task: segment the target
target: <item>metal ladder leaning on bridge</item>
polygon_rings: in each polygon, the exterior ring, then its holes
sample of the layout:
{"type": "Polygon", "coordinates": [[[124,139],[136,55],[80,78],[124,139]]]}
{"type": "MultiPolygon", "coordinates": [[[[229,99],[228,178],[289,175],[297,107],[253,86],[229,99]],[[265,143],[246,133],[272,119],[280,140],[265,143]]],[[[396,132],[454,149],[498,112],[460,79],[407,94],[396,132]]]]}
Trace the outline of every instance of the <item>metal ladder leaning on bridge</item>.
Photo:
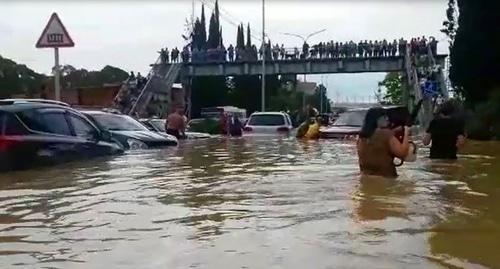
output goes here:
{"type": "MultiPolygon", "coordinates": [[[[432,98],[424,95],[420,86],[420,80],[415,63],[410,54],[410,49],[408,48],[405,55],[405,68],[411,95],[413,95],[413,99],[414,104],[418,102],[419,100],[423,100],[422,107],[418,116],[421,128],[426,128],[430,122],[433,116],[435,103],[432,98]]],[[[448,89],[445,80],[443,69],[443,67],[441,67],[438,74],[440,93],[445,100],[448,99],[448,89]]],[[[436,62],[430,49],[428,46],[428,51],[426,55],[425,55],[428,66],[433,68],[436,67],[436,62]]]]}
{"type": "Polygon", "coordinates": [[[142,88],[141,92],[133,104],[129,112],[128,110],[128,115],[132,115],[137,114],[141,115],[147,108],[151,101],[155,93],[166,93],[170,98],[170,92],[174,83],[178,76],[183,64],[181,63],[174,63],[169,65],[159,64],[159,58],[151,69],[149,73],[149,78],[147,82],[143,88],[142,88]]]}
{"type": "MultiPolygon", "coordinates": [[[[423,96],[420,88],[418,74],[413,61],[410,54],[410,49],[408,46],[405,53],[405,67],[408,85],[409,84],[410,96],[414,97],[407,100],[407,106],[409,107],[414,105],[423,98],[423,96]],[[413,98],[413,104],[411,102],[413,98]]],[[[425,112],[422,111],[426,105],[423,103],[423,108],[419,114],[418,118],[421,125],[425,122],[425,112]]]]}

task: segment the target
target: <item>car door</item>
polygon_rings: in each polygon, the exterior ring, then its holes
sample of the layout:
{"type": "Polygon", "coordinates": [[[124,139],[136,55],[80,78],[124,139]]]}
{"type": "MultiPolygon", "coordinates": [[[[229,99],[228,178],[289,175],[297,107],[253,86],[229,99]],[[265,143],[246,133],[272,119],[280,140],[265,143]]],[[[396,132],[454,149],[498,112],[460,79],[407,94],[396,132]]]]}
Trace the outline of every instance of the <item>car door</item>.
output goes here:
{"type": "Polygon", "coordinates": [[[77,150],[76,146],[77,142],[71,131],[70,127],[65,116],[65,110],[60,108],[43,108],[23,111],[17,113],[18,118],[27,126],[30,132],[25,138],[26,142],[32,145],[36,160],[42,164],[64,162],[73,160],[77,158],[76,154],[77,150]]]}
{"type": "Polygon", "coordinates": [[[121,149],[117,144],[111,141],[107,141],[103,140],[101,136],[101,132],[89,122],[89,120],[77,114],[72,112],[67,112],[67,119],[71,126],[72,133],[78,141],[78,145],[77,145],[79,153],[83,158],[89,158],[99,156],[109,155],[118,153],[121,149]]]}

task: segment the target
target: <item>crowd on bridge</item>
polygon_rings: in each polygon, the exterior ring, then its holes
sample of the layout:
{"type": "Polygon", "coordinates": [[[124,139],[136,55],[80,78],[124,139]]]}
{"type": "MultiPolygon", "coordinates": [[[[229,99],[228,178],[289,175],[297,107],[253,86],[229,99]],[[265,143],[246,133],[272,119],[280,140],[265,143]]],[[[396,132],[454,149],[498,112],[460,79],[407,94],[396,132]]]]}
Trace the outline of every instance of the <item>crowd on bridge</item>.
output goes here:
{"type": "Polygon", "coordinates": [[[167,47],[159,51],[161,63],[168,63],[189,62],[195,63],[214,62],[245,62],[258,61],[264,59],[268,61],[300,60],[309,59],[327,59],[350,58],[373,58],[404,56],[408,50],[411,56],[417,55],[426,54],[430,51],[433,55],[437,55],[437,47],[438,41],[433,37],[428,38],[424,37],[413,38],[409,41],[403,38],[398,40],[388,41],[386,39],[378,41],[367,40],[356,42],[352,41],[346,42],[339,42],[329,41],[311,45],[306,42],[303,43],[302,47],[285,48],[284,44],[280,44],[271,45],[270,40],[265,46],[264,50],[262,46],[258,49],[256,45],[240,47],[235,47],[231,44],[227,48],[222,44],[214,49],[191,49],[190,46],[185,46],[181,52],[176,48],[172,49],[170,55],[167,47]]]}

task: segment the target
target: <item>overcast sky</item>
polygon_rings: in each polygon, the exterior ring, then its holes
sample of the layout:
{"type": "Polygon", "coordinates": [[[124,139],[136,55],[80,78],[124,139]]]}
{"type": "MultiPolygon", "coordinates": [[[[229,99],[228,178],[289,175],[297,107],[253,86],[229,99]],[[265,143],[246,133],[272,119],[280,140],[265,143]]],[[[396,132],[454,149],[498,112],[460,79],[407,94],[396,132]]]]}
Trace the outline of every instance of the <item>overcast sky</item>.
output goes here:
{"type": "MultiPolygon", "coordinates": [[[[162,46],[182,48],[185,20],[191,17],[192,5],[191,0],[133,1],[0,1],[0,55],[25,64],[39,72],[49,73],[54,62],[52,49],[36,49],[34,45],[40,35],[52,12],[57,12],[76,44],[74,48],[61,48],[61,64],[70,64],[78,68],[99,69],[106,65],[113,65],[128,71],[132,70],[147,74],[150,65],[157,57],[157,52],[162,46]]],[[[386,39],[391,40],[402,37],[409,38],[415,36],[435,36],[440,41],[439,52],[447,53],[447,45],[439,30],[445,17],[446,0],[396,0],[374,1],[365,0],[337,1],[306,1],[266,0],[266,27],[268,35],[273,43],[284,43],[286,47],[301,46],[300,39],[284,35],[285,32],[305,35],[323,29],[328,31],[311,38],[309,44],[327,40],[344,41],[366,39],[386,39]]],[[[236,42],[236,23],[250,23],[255,37],[259,37],[261,29],[261,12],[262,8],[260,0],[220,0],[223,37],[226,44],[236,42]]],[[[330,97],[337,98],[351,97],[366,98],[376,89],[377,82],[383,78],[384,74],[308,76],[309,81],[322,81],[328,85],[330,97]]],[[[206,2],[207,23],[215,0],[195,0],[196,17],[201,11],[201,3],[206,2]]]]}

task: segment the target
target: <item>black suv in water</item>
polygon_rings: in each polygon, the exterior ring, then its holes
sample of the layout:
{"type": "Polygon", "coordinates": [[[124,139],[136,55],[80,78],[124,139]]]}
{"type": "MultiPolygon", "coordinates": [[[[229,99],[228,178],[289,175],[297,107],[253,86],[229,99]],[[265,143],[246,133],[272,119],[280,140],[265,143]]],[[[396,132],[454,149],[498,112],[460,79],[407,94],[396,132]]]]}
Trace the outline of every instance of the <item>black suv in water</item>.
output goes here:
{"type": "Polygon", "coordinates": [[[78,111],[67,106],[48,102],[38,102],[34,101],[24,102],[4,100],[0,100],[0,171],[16,169],[24,169],[42,165],[55,164],[69,161],[122,153],[124,151],[123,147],[112,139],[109,133],[100,131],[97,127],[78,111]]]}
{"type": "Polygon", "coordinates": [[[178,140],[173,136],[169,135],[166,133],[159,133],[151,131],[138,121],[127,115],[106,112],[102,111],[82,111],[82,113],[100,129],[105,130],[110,132],[113,138],[120,142],[125,149],[143,149],[163,147],[171,146],[175,146],[178,144],[178,140]]]}

